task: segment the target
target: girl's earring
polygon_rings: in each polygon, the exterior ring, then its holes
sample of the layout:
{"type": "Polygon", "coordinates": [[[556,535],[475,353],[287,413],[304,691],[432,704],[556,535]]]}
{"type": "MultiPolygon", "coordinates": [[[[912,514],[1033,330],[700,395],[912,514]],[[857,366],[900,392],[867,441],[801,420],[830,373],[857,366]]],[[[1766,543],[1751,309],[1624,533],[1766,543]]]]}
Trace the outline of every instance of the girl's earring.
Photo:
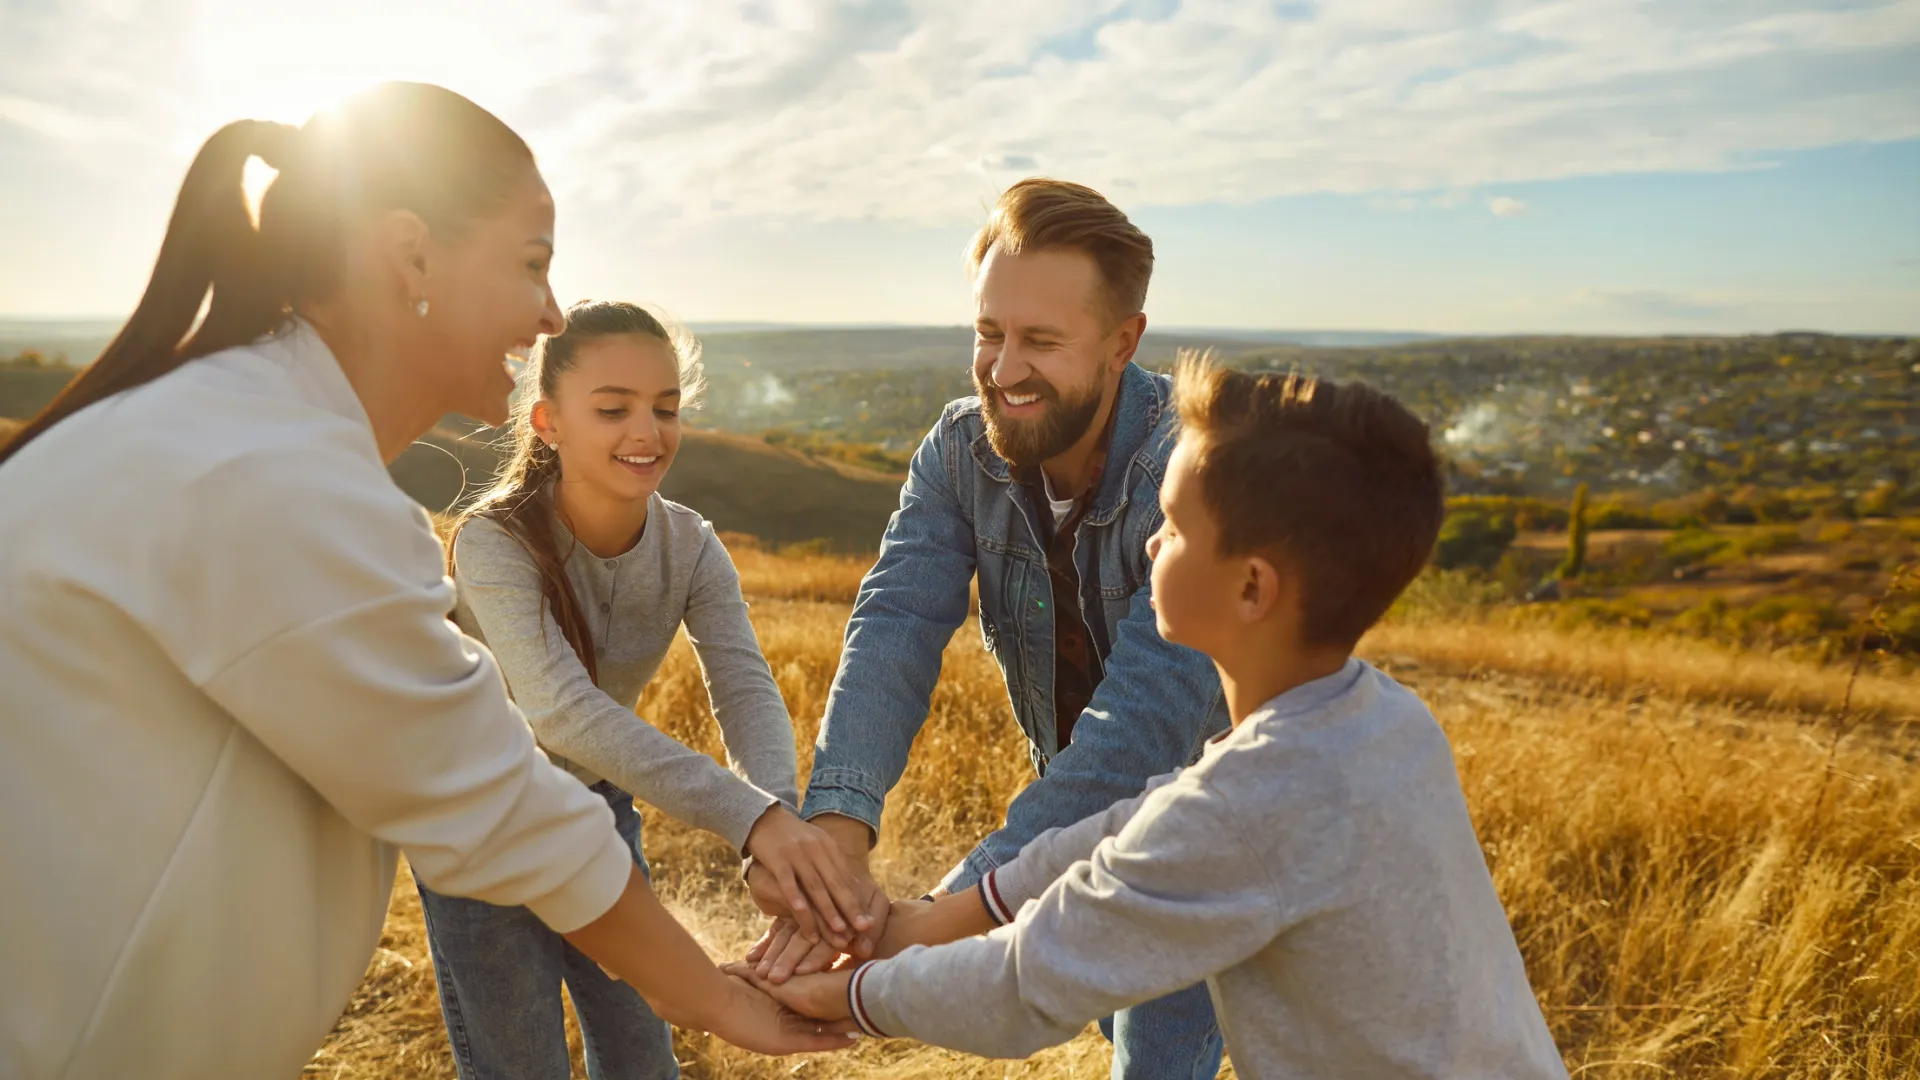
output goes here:
{"type": "Polygon", "coordinates": [[[429,302],[423,298],[415,305],[415,309],[417,316],[424,319],[429,314],[429,302]]]}

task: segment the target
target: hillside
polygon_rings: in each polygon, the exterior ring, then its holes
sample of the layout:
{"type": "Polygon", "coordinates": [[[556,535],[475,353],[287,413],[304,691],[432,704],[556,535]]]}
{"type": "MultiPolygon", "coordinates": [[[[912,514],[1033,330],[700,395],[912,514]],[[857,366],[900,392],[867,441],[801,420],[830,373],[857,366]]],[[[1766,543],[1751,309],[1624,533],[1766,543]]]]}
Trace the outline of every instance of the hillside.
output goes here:
{"type": "MultiPolygon", "coordinates": [[[[694,508],[724,531],[749,534],[774,544],[821,541],[837,552],[873,551],[897,503],[900,478],[817,459],[754,439],[709,431],[689,430],[661,493],[694,508]]],[[[437,428],[400,456],[389,470],[402,488],[433,512],[445,511],[462,496],[486,488],[500,460],[489,441],[490,431],[463,438],[451,422],[437,428]]]]}
{"type": "MultiPolygon", "coordinates": [[[[818,458],[796,450],[772,446],[758,439],[715,432],[688,430],[679,456],[662,489],[664,495],[695,508],[723,531],[749,534],[775,544],[821,541],[832,551],[855,552],[873,551],[897,502],[900,477],[818,458]]],[[[389,470],[402,489],[433,512],[444,512],[462,496],[486,488],[499,464],[499,454],[489,442],[497,433],[460,434],[474,426],[451,417],[402,454],[389,470]]],[[[28,417],[50,400],[73,374],[72,368],[0,365],[0,436],[10,432],[14,418],[28,417]]]]}

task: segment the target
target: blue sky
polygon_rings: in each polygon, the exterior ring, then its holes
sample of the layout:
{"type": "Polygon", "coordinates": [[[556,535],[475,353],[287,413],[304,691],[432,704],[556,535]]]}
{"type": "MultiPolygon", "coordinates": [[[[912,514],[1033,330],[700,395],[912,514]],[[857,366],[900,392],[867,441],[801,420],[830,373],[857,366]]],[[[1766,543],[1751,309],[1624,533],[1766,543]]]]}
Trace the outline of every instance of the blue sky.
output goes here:
{"type": "Polygon", "coordinates": [[[612,0],[281,3],[277,0],[0,0],[0,315],[120,315],[138,298],[179,179],[197,143],[228,118],[298,119],[378,77],[427,78],[467,93],[517,126],[538,152],[561,206],[558,292],[648,300],[689,321],[960,323],[971,314],[960,249],[999,188],[1033,172],[1076,179],[1103,189],[1155,238],[1159,259],[1148,314],[1161,325],[1518,332],[1920,331],[1920,0],[1845,2],[1350,0],[1342,3],[1077,0],[644,2],[612,0]]]}

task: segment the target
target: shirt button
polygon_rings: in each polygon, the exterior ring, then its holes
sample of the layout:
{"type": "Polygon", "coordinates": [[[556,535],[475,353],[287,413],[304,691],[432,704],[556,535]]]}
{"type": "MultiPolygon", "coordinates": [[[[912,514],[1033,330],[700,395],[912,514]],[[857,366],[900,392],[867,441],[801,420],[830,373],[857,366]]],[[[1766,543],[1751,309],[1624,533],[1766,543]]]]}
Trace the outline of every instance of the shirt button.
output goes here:
{"type": "Polygon", "coordinates": [[[611,606],[610,603],[604,602],[600,605],[601,614],[609,614],[611,610],[611,606]]]}
{"type": "Polygon", "coordinates": [[[616,562],[613,560],[605,560],[604,565],[607,569],[612,570],[616,568],[616,562]]]}

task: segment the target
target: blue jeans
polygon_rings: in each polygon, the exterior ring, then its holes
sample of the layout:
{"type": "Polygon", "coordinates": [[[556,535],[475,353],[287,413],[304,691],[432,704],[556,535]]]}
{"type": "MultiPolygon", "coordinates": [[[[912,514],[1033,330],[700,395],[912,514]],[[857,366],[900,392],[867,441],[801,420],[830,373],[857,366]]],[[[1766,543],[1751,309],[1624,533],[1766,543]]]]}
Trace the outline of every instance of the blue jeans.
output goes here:
{"type": "MultiPolygon", "coordinates": [[[[560,990],[563,983],[572,999],[583,1037],[587,1074],[593,1080],[671,1080],[679,1075],[670,1028],[628,984],[610,979],[593,960],[578,951],[524,907],[502,907],[475,900],[441,895],[416,882],[426,921],[443,1014],[461,1080],[567,1080],[571,1070],[560,990]]],[[[643,872],[647,869],[641,846],[641,820],[630,796],[604,781],[592,787],[612,805],[617,826],[643,872]]]]}
{"type": "Polygon", "coordinates": [[[1205,983],[1131,1007],[1099,1022],[1100,1031],[1114,1046],[1111,1076],[1116,1080],[1212,1080],[1219,1072],[1225,1047],[1205,983]]]}

